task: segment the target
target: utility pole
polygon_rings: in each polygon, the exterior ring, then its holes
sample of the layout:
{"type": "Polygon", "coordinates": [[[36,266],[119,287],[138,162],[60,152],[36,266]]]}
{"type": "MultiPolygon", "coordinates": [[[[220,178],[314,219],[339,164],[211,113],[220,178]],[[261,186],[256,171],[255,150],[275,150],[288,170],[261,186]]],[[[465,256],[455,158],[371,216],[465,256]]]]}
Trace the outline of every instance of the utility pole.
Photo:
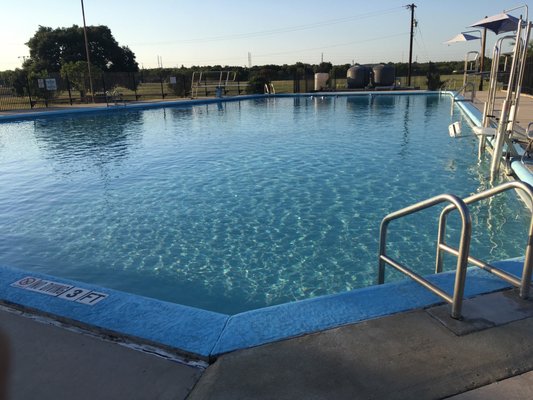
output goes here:
{"type": "Polygon", "coordinates": [[[484,28],[483,30],[481,42],[481,50],[480,71],[480,76],[479,91],[483,91],[483,76],[484,66],[485,54],[486,42],[487,28],[484,28]]]}
{"type": "Polygon", "coordinates": [[[415,25],[414,12],[416,6],[413,2],[413,4],[408,5],[405,7],[411,10],[410,36],[410,45],[409,56],[408,73],[407,86],[411,86],[411,82],[412,62],[413,38],[414,38],[414,29],[415,25]]]}
{"type": "Polygon", "coordinates": [[[86,25],[83,0],[81,0],[82,15],[83,19],[84,34],[86,53],[87,62],[88,66],[89,82],[92,100],[93,104],[94,102],[94,95],[92,78],[91,67],[89,49],[88,42],[86,25]]]}

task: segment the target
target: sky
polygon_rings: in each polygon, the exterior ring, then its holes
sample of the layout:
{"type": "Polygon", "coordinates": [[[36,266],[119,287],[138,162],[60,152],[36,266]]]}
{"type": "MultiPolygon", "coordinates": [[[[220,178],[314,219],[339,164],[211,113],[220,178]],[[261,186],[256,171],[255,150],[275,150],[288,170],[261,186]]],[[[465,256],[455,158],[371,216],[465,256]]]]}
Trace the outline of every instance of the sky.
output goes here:
{"type": "MultiPolygon", "coordinates": [[[[261,0],[204,0],[200,1],[164,0],[84,0],[87,25],[107,25],[120,45],[127,45],[134,52],[141,68],[157,68],[159,58],[165,68],[196,65],[248,66],[250,58],[252,65],[306,63],[317,64],[323,60],[338,64],[352,63],[407,62],[409,54],[410,11],[405,7],[408,1],[388,0],[375,1],[361,0],[261,0]]],[[[414,0],[417,23],[413,47],[413,62],[463,60],[467,51],[479,50],[480,41],[448,45],[442,43],[467,29],[469,25],[483,18],[523,4],[533,6],[533,0],[524,3],[502,0],[414,0]]],[[[80,0],[27,0],[21,1],[1,0],[2,20],[0,27],[0,71],[20,67],[24,57],[30,56],[25,44],[34,34],[40,25],[55,28],[76,25],[83,26],[80,0]]],[[[491,55],[496,36],[489,32],[486,52],[491,55]]],[[[516,16],[524,13],[524,8],[510,13],[516,16]]]]}

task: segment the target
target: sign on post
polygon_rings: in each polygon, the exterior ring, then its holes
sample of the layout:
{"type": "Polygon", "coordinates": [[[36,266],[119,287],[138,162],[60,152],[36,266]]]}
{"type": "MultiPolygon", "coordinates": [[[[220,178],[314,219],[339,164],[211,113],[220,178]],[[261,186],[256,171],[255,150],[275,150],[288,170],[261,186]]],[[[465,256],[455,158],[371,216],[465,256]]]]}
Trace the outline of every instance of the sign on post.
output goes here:
{"type": "Polygon", "coordinates": [[[57,86],[56,79],[54,78],[46,78],[45,81],[46,89],[50,91],[54,91],[57,90],[57,86]]]}

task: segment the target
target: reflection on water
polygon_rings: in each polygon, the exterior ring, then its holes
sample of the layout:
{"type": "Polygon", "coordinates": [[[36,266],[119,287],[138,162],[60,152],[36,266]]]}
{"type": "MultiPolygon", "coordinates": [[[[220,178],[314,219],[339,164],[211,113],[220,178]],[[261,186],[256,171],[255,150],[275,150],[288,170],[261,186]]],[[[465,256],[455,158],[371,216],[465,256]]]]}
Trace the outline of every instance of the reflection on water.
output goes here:
{"type": "Polygon", "coordinates": [[[371,97],[369,96],[355,96],[351,97],[348,97],[346,100],[347,109],[352,112],[363,111],[361,110],[367,111],[371,97]]]}
{"type": "Polygon", "coordinates": [[[78,164],[93,163],[97,165],[102,165],[119,160],[128,156],[129,147],[140,140],[141,136],[137,127],[142,123],[142,115],[138,112],[125,113],[121,111],[108,116],[99,114],[77,118],[39,119],[34,122],[34,135],[45,156],[58,162],[68,164],[78,164]]]}

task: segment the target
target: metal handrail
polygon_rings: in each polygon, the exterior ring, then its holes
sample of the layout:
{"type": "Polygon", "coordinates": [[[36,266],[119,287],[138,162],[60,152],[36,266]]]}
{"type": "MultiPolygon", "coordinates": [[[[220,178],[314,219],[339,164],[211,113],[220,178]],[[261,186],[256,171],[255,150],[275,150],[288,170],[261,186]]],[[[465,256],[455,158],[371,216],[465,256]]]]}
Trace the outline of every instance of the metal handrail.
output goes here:
{"type": "MultiPolygon", "coordinates": [[[[527,22],[526,33],[527,39],[522,47],[520,43],[523,38],[523,21],[520,16],[516,34],[516,43],[512,60],[509,80],[506,97],[502,105],[501,114],[497,131],[493,145],[493,149],[490,172],[491,172],[491,183],[495,178],[499,171],[500,164],[503,151],[503,147],[506,140],[505,132],[509,129],[509,116],[516,112],[516,107],[513,112],[511,109],[513,104],[517,106],[520,95],[522,82],[517,81],[516,71],[518,70],[520,77],[520,69],[525,67],[525,51],[527,51],[527,45],[529,42],[531,23],[527,22]],[[518,59],[524,62],[519,64],[518,59]]],[[[515,122],[511,122],[510,127],[512,131],[515,122]]]]}
{"type": "Polygon", "coordinates": [[[466,53],[464,67],[464,73],[463,84],[467,83],[468,76],[470,72],[477,72],[479,65],[479,52],[475,51],[470,51],[466,53]],[[475,56],[474,59],[470,60],[469,57],[472,53],[475,56]],[[469,62],[471,66],[473,62],[473,68],[469,69],[469,62]]]}
{"type": "Polygon", "coordinates": [[[462,306],[466,275],[467,263],[469,256],[469,252],[472,224],[469,210],[464,201],[454,195],[448,194],[443,194],[415,204],[387,215],[381,222],[380,231],[379,261],[378,284],[383,284],[385,280],[385,263],[386,263],[410,277],[418,283],[425,287],[452,305],[452,310],[451,317],[457,319],[461,317],[462,306]],[[386,255],[386,242],[388,225],[391,221],[423,210],[444,202],[452,203],[446,208],[450,207],[459,211],[462,221],[462,225],[457,264],[455,283],[453,296],[451,296],[421,276],[386,255]]]}
{"type": "Polygon", "coordinates": [[[508,35],[498,39],[493,49],[493,53],[492,60],[490,76],[489,89],[487,100],[488,106],[486,114],[483,116],[484,120],[484,126],[486,125],[485,121],[488,116],[493,114],[494,110],[495,100],[496,96],[497,82],[500,64],[501,50],[504,40],[514,40],[517,38],[513,35],[508,35]]]}
{"type": "MultiPolygon", "coordinates": [[[[472,264],[492,273],[516,287],[520,288],[519,294],[521,298],[528,299],[533,267],[533,212],[530,223],[523,270],[521,280],[502,270],[472,256],[468,256],[468,261],[472,264]]],[[[463,199],[463,202],[468,205],[512,189],[518,189],[523,191],[530,199],[533,203],[533,189],[529,184],[519,181],[510,181],[502,184],[498,186],[470,196],[463,199]]],[[[451,205],[443,209],[439,219],[439,228],[437,242],[437,251],[435,272],[438,273],[442,272],[442,250],[457,256],[461,248],[461,246],[458,251],[445,244],[446,221],[447,215],[456,208],[451,205]]]]}
{"type": "Polygon", "coordinates": [[[460,101],[457,97],[463,90],[465,95],[466,95],[466,88],[469,86],[473,87],[472,88],[470,101],[473,102],[475,97],[475,86],[473,82],[466,82],[461,88],[454,93],[453,97],[453,101],[460,101]]]}
{"type": "Polygon", "coordinates": [[[198,96],[198,90],[201,88],[205,89],[210,88],[215,88],[238,87],[244,85],[239,82],[235,82],[237,75],[236,71],[195,71],[192,76],[191,83],[191,97],[194,98],[198,96]]]}

